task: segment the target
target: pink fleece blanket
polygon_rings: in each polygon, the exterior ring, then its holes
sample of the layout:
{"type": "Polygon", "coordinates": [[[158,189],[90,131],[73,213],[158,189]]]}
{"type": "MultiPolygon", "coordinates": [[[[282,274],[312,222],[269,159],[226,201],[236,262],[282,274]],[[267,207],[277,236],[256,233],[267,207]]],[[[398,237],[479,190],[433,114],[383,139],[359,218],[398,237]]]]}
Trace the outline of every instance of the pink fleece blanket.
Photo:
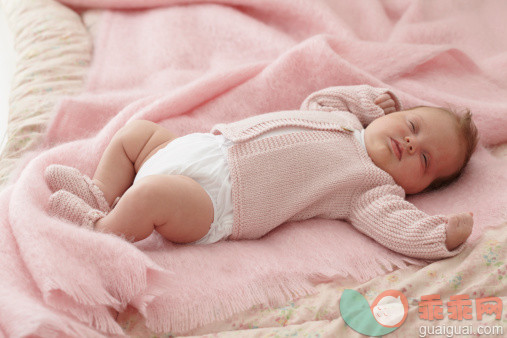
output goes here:
{"type": "MultiPolygon", "coordinates": [[[[11,185],[0,194],[0,335],[13,336],[59,334],[89,336],[123,334],[113,315],[131,305],[146,317],[146,325],[153,330],[180,333],[263,302],[272,305],[313,292],[315,283],[348,276],[364,281],[394,268],[417,262],[387,250],[343,222],[318,219],[283,225],[260,240],[219,243],[205,246],[171,244],[156,234],[133,245],[118,237],[89,231],[49,216],[46,212],[50,191],[43,181],[43,170],[51,163],[70,165],[91,176],[107,143],[115,132],[131,119],[150,119],[180,134],[209,130],[212,125],[270,111],[296,109],[309,93],[328,86],[366,84],[393,89],[402,99],[405,107],[419,104],[464,106],[472,109],[484,146],[507,142],[507,106],[507,2],[501,1],[361,1],[227,0],[175,1],[153,0],[121,1],[65,0],[67,4],[78,7],[109,7],[117,9],[104,15],[85,93],[62,101],[45,137],[45,145],[23,160],[11,185]]],[[[495,226],[507,218],[506,163],[495,159],[481,146],[461,179],[444,190],[410,198],[417,206],[431,213],[474,211],[476,225],[470,240],[472,246],[487,226],[495,226]]]]}

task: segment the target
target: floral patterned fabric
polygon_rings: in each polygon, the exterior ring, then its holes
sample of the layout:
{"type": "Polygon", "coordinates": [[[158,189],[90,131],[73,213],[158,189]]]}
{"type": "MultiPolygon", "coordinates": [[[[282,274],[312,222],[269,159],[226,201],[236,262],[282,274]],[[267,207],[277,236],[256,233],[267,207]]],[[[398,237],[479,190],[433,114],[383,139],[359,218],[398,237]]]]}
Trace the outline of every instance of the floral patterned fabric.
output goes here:
{"type": "MultiPolygon", "coordinates": [[[[478,321],[474,306],[473,319],[458,321],[450,319],[446,306],[441,320],[430,321],[419,318],[419,303],[423,295],[439,294],[444,304],[453,296],[467,294],[471,300],[487,297],[499,297],[505,305],[507,301],[507,222],[488,231],[477,244],[455,257],[430,264],[423,268],[413,266],[384,275],[362,284],[349,279],[342,279],[318,285],[318,293],[291,301],[281,307],[273,308],[259,305],[223,321],[212,323],[185,334],[202,337],[214,336],[225,337],[281,337],[287,336],[316,337],[365,337],[347,326],[341,317],[339,305],[341,295],[345,289],[354,289],[363,294],[370,304],[383,290],[394,289],[402,291],[409,301],[408,320],[388,337],[413,337],[421,335],[421,327],[430,326],[470,326],[476,333],[482,327],[501,327],[507,336],[507,311],[503,311],[502,317],[497,321],[493,315],[485,315],[478,321]]],[[[55,103],[63,95],[73,95],[81,90],[84,76],[90,60],[91,40],[85,30],[80,17],[67,8],[51,0],[19,1],[4,0],[3,4],[15,37],[17,51],[20,55],[11,97],[10,143],[3,157],[0,180],[5,180],[15,161],[26,150],[33,146],[48,120],[55,103]],[[58,13],[60,19],[56,26],[54,18],[58,13]],[[54,67],[55,62],[66,67],[54,67]],[[20,120],[25,122],[16,125],[20,120]]],[[[135,337],[172,337],[172,332],[157,334],[148,330],[141,315],[129,309],[117,317],[127,335],[135,337]]],[[[507,159],[507,145],[493,149],[495,155],[507,159]]]]}
{"type": "MultiPolygon", "coordinates": [[[[494,314],[484,316],[479,321],[473,305],[473,320],[449,320],[449,313],[445,304],[449,301],[451,296],[466,294],[473,300],[486,297],[498,297],[507,305],[507,222],[486,232],[482,239],[476,246],[467,248],[458,256],[430,264],[423,268],[413,266],[378,277],[364,284],[358,284],[351,280],[339,280],[318,285],[319,293],[291,301],[281,307],[271,308],[262,305],[256,306],[245,312],[236,315],[224,321],[214,323],[187,333],[186,335],[205,337],[217,336],[222,337],[283,337],[290,336],[313,337],[365,337],[347,326],[341,317],[339,305],[341,295],[344,289],[354,289],[363,294],[370,304],[383,291],[391,289],[400,290],[407,298],[409,305],[409,311],[406,321],[388,337],[412,337],[419,336],[427,326],[440,326],[441,330],[449,330],[448,326],[456,326],[455,330],[471,330],[476,333],[480,330],[502,330],[507,335],[507,311],[504,311],[500,320],[496,320],[494,314]],[[423,295],[439,294],[443,302],[443,319],[430,321],[419,318],[419,303],[423,295]]],[[[118,319],[127,334],[134,337],[172,337],[172,333],[156,334],[147,330],[140,315],[132,311],[127,311],[119,315],[118,319]]]]}

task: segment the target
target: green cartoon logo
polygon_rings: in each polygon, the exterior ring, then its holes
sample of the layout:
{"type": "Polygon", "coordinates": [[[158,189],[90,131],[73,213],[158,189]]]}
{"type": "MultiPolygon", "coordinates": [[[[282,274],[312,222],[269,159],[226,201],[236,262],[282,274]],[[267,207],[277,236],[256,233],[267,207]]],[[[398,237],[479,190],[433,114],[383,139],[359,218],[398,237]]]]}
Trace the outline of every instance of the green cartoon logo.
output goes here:
{"type": "Polygon", "coordinates": [[[381,293],[370,306],[364,296],[355,290],[345,289],[341,297],[340,304],[340,309],[341,315],[347,325],[359,333],[370,336],[381,336],[392,332],[402,325],[406,318],[408,313],[408,302],[405,296],[400,291],[394,290],[388,290],[381,293]]]}

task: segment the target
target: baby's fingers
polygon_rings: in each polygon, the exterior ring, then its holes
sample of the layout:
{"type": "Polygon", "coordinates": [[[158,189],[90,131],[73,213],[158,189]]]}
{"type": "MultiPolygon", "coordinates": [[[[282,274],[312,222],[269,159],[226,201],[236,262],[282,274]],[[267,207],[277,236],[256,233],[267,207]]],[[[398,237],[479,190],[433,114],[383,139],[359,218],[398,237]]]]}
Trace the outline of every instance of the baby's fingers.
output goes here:
{"type": "Polygon", "coordinates": [[[391,97],[389,94],[385,93],[380,95],[374,100],[374,101],[375,104],[379,105],[383,102],[388,100],[392,98],[391,97]]]}
{"type": "Polygon", "coordinates": [[[472,226],[473,224],[473,213],[469,212],[465,213],[455,214],[449,216],[449,223],[452,223],[461,225],[472,226]]]}
{"type": "Polygon", "coordinates": [[[396,111],[395,105],[395,101],[393,100],[389,94],[385,93],[385,94],[380,95],[375,99],[374,103],[383,109],[384,113],[387,114],[391,113],[396,111]]]}

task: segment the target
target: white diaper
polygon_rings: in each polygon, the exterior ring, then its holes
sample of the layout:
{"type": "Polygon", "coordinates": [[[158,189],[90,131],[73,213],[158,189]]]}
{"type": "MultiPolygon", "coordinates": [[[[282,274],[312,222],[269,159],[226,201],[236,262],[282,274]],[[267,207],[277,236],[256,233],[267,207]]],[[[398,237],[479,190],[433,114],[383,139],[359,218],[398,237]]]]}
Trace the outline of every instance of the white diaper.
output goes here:
{"type": "Polygon", "coordinates": [[[183,175],[191,178],[201,185],[211,198],[214,210],[214,219],[209,231],[204,237],[193,243],[198,244],[207,244],[214,243],[226,238],[232,234],[233,218],[232,191],[231,193],[230,173],[227,163],[227,150],[232,144],[221,135],[215,135],[207,133],[194,133],[176,139],[169,143],[166,147],[159,150],[142,165],[135,178],[134,184],[141,178],[151,175],[166,174],[183,175]]]}

